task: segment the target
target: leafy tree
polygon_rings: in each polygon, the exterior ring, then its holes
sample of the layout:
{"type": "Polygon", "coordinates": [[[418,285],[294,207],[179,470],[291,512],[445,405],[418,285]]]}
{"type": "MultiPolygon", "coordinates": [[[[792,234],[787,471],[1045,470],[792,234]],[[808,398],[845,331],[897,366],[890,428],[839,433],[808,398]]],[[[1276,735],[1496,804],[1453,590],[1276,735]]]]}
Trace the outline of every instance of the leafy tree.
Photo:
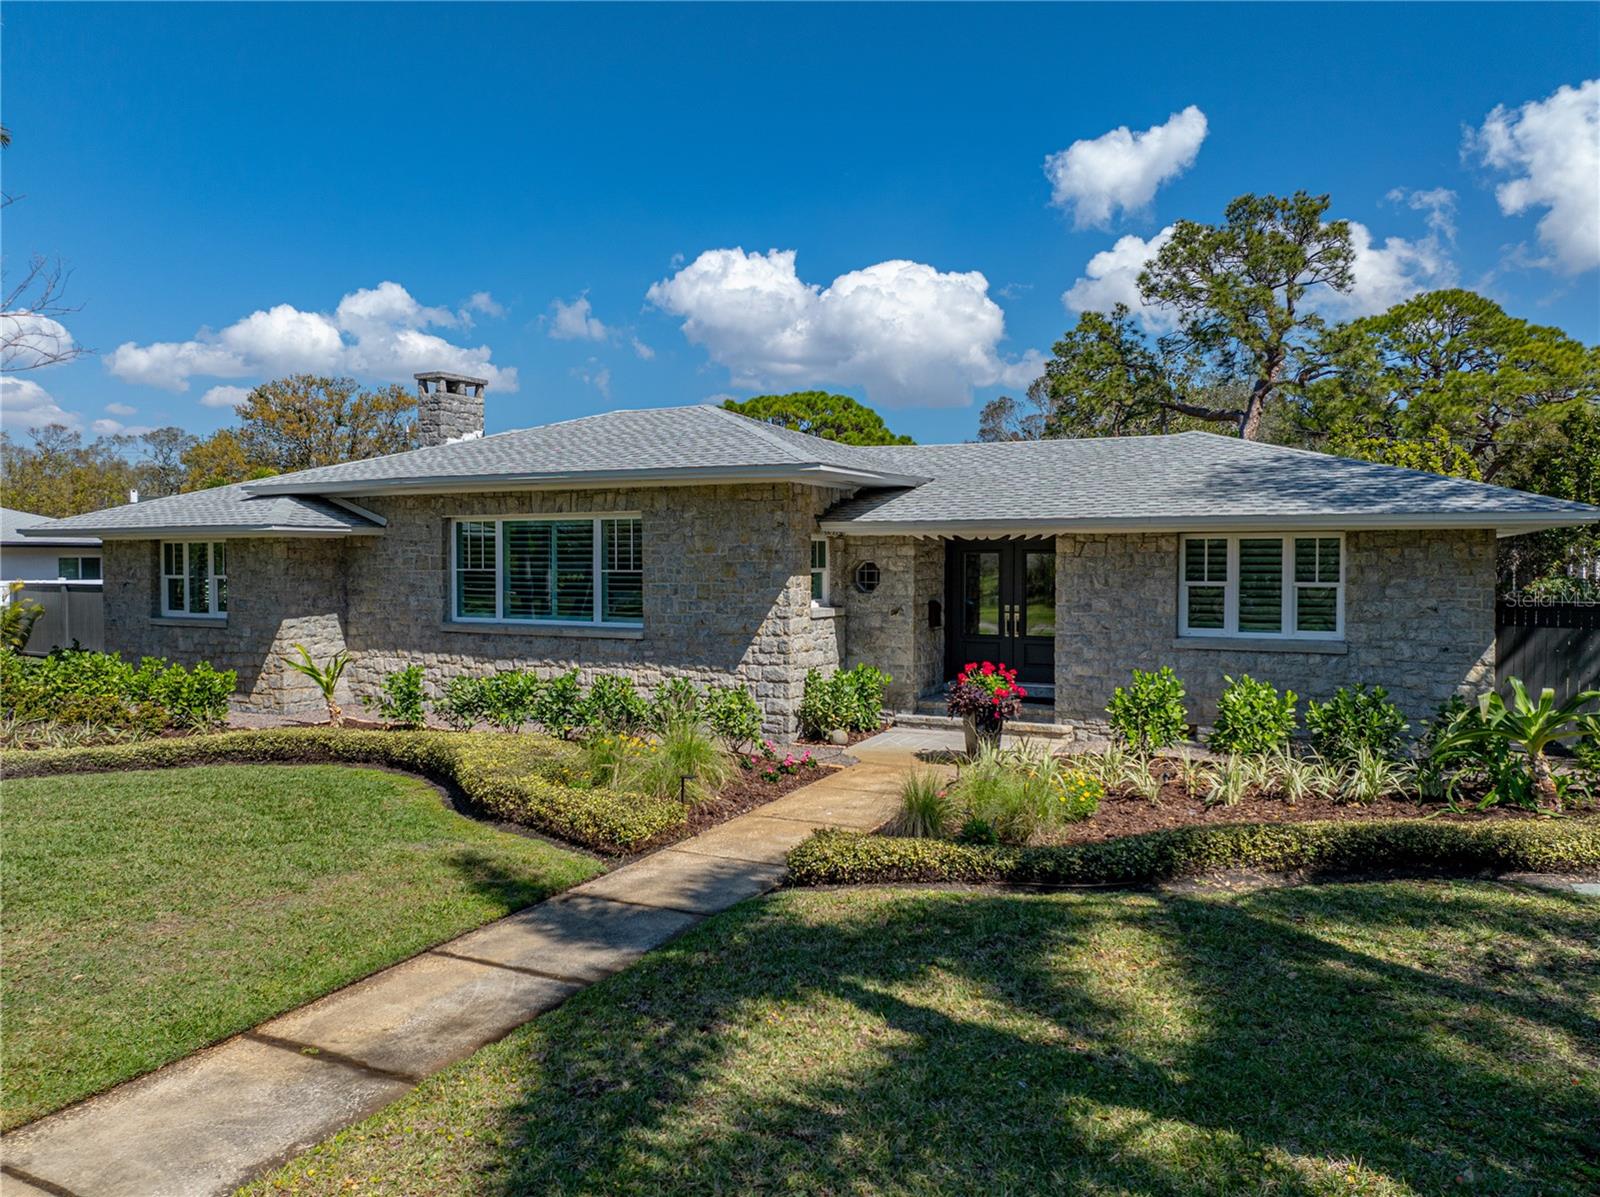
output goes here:
{"type": "Polygon", "coordinates": [[[911,437],[892,434],[876,411],[847,396],[814,390],[780,395],[757,396],[744,401],[724,400],[724,409],[761,421],[843,443],[858,445],[901,445],[914,443],[911,437]]]}
{"type": "Polygon", "coordinates": [[[1361,436],[1346,431],[1331,437],[1323,448],[1336,455],[1366,460],[1399,467],[1472,480],[1482,480],[1477,464],[1467,449],[1452,439],[1444,428],[1436,428],[1426,436],[1419,438],[1391,438],[1375,435],[1361,436]]]}
{"type": "MultiPolygon", "coordinates": [[[[1178,319],[1177,331],[1161,338],[1155,361],[1163,361],[1169,394],[1156,393],[1153,400],[1166,410],[1205,421],[1234,424],[1245,440],[1261,440],[1269,410],[1287,391],[1303,387],[1323,374],[1328,366],[1321,348],[1324,321],[1304,304],[1307,294],[1319,286],[1343,293],[1353,285],[1350,227],[1346,221],[1324,221],[1330,198],[1298,192],[1290,197],[1243,195],[1229,203],[1219,226],[1183,220],[1138,278],[1143,301],[1162,305],[1178,319]],[[1181,377],[1243,382],[1247,388],[1238,404],[1201,400],[1171,382],[1181,377]]],[[[1145,358],[1137,355],[1130,362],[1143,373],[1145,358]]]]}
{"type": "MultiPolygon", "coordinates": [[[[1600,400],[1585,400],[1546,406],[1514,423],[1501,434],[1497,483],[1575,501],[1600,505],[1600,400]]],[[[1557,529],[1508,538],[1500,543],[1499,568],[1502,589],[1510,591],[1542,579],[1564,577],[1569,567],[1584,561],[1600,563],[1600,527],[1592,525],[1557,529]]]]}
{"type": "Polygon", "coordinates": [[[141,498],[153,498],[179,493],[184,487],[187,473],[183,459],[186,452],[199,443],[198,438],[178,427],[171,426],[152,430],[141,435],[138,439],[141,457],[136,466],[136,474],[141,498]]]}
{"type": "Polygon", "coordinates": [[[241,481],[270,476],[279,471],[250,461],[236,429],[224,428],[190,446],[182,455],[185,474],[182,489],[186,491],[205,489],[241,481]]]}
{"type": "Polygon", "coordinates": [[[57,424],[31,430],[32,444],[15,442],[8,434],[0,433],[0,505],[52,517],[61,517],[127,503],[130,491],[138,486],[138,474],[126,455],[133,443],[132,437],[101,437],[85,445],[81,433],[57,424]]]}
{"type": "Polygon", "coordinates": [[[413,419],[416,398],[402,386],[391,385],[374,390],[361,390],[353,379],[299,374],[255,386],[239,409],[241,425],[237,435],[245,457],[251,466],[286,472],[389,454],[417,447],[413,419]]]}
{"type": "Polygon", "coordinates": [[[1451,289],[1420,294],[1381,313],[1332,330],[1323,340],[1332,371],[1307,389],[1299,416],[1310,436],[1350,436],[1352,430],[1399,441],[1447,435],[1469,452],[1484,480],[1495,481],[1506,464],[1507,432],[1527,417],[1548,407],[1600,400],[1600,347],[1587,347],[1559,330],[1510,316],[1491,300],[1465,290],[1451,289]]]}

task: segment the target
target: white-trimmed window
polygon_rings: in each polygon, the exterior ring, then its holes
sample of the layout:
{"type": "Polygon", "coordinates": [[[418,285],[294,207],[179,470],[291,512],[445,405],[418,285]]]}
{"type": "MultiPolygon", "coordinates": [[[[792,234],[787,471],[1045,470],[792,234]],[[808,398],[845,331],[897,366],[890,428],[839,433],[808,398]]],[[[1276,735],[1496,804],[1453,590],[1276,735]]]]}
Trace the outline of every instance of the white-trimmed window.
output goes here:
{"type": "Polygon", "coordinates": [[[161,543],[161,611],[164,616],[198,618],[219,618],[227,614],[227,560],[225,543],[221,541],[169,541],[161,543]]]}
{"type": "Polygon", "coordinates": [[[1179,629],[1181,635],[1338,639],[1343,637],[1344,577],[1343,537],[1339,534],[1310,535],[1252,534],[1219,536],[1184,536],[1180,546],[1180,594],[1179,629]]]}
{"type": "Polygon", "coordinates": [[[587,517],[547,516],[454,521],[451,536],[452,618],[459,621],[546,623],[636,627],[642,625],[643,561],[642,520],[635,515],[587,517]]]}
{"type": "Polygon", "coordinates": [[[817,607],[826,607],[830,605],[829,561],[829,548],[827,540],[821,537],[814,537],[810,543],[810,585],[811,605],[817,607]]]}

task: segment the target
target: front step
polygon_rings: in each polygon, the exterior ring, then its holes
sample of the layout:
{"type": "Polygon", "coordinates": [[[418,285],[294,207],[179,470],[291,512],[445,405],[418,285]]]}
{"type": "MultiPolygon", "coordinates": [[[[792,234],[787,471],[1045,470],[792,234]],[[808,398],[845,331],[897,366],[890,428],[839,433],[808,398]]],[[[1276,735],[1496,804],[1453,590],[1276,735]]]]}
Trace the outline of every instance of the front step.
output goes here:
{"type": "MultiPolygon", "coordinates": [[[[1047,708],[1032,712],[1025,706],[1022,715],[1005,723],[1008,730],[1042,738],[1072,740],[1077,731],[1072,725],[1052,722],[1047,708]]],[[[904,728],[943,729],[961,730],[963,719],[923,709],[924,703],[919,702],[917,711],[894,714],[894,726],[904,728]]]]}

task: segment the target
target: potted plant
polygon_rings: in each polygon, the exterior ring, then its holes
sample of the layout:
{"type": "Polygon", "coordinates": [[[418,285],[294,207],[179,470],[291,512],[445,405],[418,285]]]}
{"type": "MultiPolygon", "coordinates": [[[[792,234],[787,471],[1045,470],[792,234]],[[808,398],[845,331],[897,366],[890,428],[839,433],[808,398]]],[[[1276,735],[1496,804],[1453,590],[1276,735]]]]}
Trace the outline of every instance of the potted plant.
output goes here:
{"type": "Polygon", "coordinates": [[[1018,716],[1026,691],[1016,682],[1017,672],[1005,665],[985,661],[980,664],[970,662],[950,685],[947,694],[947,709],[950,714],[962,716],[968,755],[975,755],[982,743],[999,747],[1005,719],[1018,716]]]}

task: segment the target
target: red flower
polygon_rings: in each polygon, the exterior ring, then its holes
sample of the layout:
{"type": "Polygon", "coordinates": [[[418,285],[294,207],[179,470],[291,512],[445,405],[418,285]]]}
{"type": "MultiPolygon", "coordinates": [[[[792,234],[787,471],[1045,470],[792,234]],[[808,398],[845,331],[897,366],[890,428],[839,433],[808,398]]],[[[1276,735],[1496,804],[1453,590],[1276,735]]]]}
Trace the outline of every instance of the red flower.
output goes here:
{"type": "Polygon", "coordinates": [[[985,661],[982,665],[981,671],[984,676],[992,676],[995,671],[995,667],[991,662],[985,661]]]}

